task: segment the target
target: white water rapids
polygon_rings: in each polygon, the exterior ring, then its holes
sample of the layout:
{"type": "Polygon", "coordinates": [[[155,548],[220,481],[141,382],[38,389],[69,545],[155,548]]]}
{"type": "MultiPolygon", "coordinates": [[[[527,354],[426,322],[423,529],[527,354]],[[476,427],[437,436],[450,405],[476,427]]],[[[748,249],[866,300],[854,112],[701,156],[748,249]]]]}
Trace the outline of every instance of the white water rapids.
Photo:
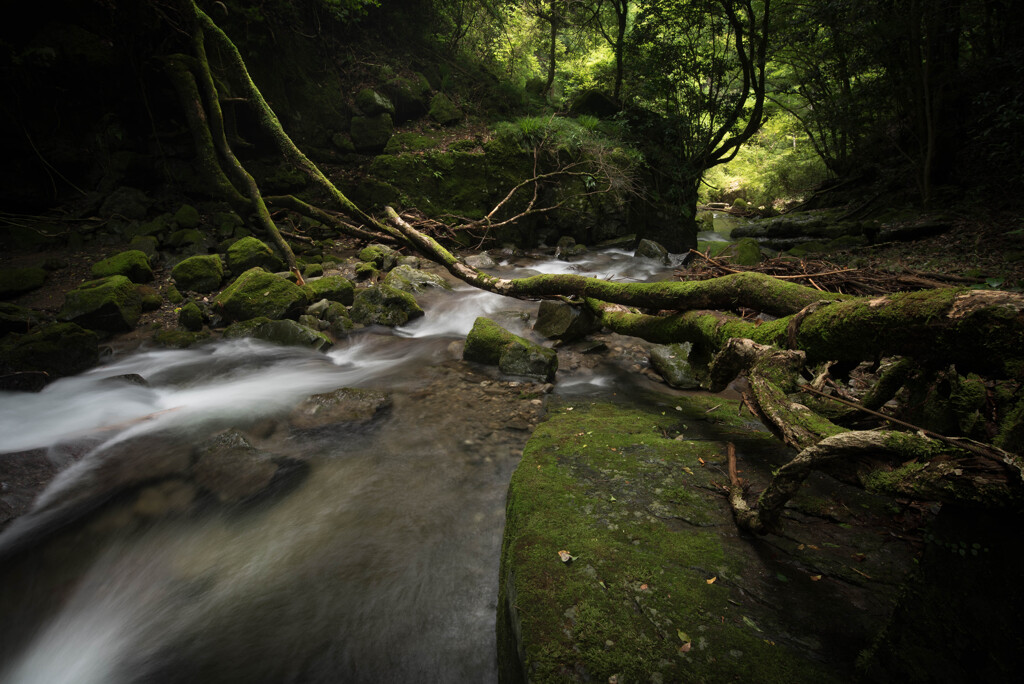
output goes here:
{"type": "MultiPolygon", "coordinates": [[[[460,378],[451,369],[458,357],[449,346],[466,335],[477,316],[508,310],[535,312],[536,306],[457,286],[453,293],[437,292],[421,297],[427,316],[392,334],[358,334],[325,354],[244,340],[224,341],[195,349],[141,351],[52,384],[37,394],[0,392],[0,454],[42,450],[63,469],[36,500],[36,511],[17,519],[0,534],[0,549],[29,538],[50,523],[45,511],[57,510],[86,486],[110,446],[146,434],[204,435],[234,426],[250,426],[288,412],[307,396],[346,386],[387,389],[395,399],[392,412],[368,433],[344,432],[281,440],[279,450],[310,463],[310,473],[296,488],[267,505],[238,511],[215,508],[199,514],[161,519],[139,531],[101,513],[79,533],[63,533],[4,562],[0,574],[11,579],[0,591],[0,682],[6,684],[112,684],[144,682],[489,682],[497,680],[494,625],[505,491],[522,445],[508,440],[482,441],[487,429],[461,422],[457,405],[460,378]],[[451,376],[450,394],[420,399],[417,389],[451,376]],[[144,384],[117,379],[140,375],[144,384]]],[[[503,263],[501,274],[572,271],[609,278],[640,280],[668,272],[662,265],[613,250],[573,262],[552,261],[503,263]]],[[[597,392],[613,383],[611,374],[560,375],[558,386],[569,392],[597,392]]]]}

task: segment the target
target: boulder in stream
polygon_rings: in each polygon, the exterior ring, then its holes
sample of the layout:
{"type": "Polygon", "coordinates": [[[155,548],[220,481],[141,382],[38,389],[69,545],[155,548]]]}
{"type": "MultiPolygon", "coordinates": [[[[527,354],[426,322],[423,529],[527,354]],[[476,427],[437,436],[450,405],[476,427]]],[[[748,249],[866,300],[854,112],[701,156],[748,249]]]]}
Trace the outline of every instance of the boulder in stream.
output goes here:
{"type": "Polygon", "coordinates": [[[258,339],[284,346],[303,346],[318,350],[326,350],[334,344],[329,337],[320,331],[288,319],[274,320],[264,317],[259,317],[243,321],[237,322],[227,327],[224,332],[224,338],[231,339],[246,337],[258,339]]]}
{"type": "Polygon", "coordinates": [[[354,388],[342,388],[331,392],[318,394],[309,397],[299,404],[289,417],[290,427],[297,429],[309,429],[342,423],[367,423],[391,406],[392,402],[390,395],[386,392],[378,390],[354,388]]]}
{"type": "Polygon", "coordinates": [[[244,272],[213,300],[214,309],[220,313],[229,321],[243,321],[263,316],[271,319],[294,318],[303,312],[308,303],[308,296],[305,290],[284,278],[267,272],[261,268],[255,267],[244,272]]]}
{"type": "Polygon", "coordinates": [[[351,317],[356,322],[368,325],[375,325],[395,326],[402,325],[413,319],[423,316],[424,312],[412,295],[384,284],[380,284],[361,290],[356,294],[351,310],[351,317]]]}
{"type": "Polygon", "coordinates": [[[540,378],[548,382],[553,382],[558,366],[558,358],[555,350],[544,347],[512,333],[486,317],[478,317],[467,338],[463,354],[464,360],[497,366],[505,374],[540,378]]]}
{"type": "Polygon", "coordinates": [[[306,287],[312,301],[328,300],[332,302],[337,302],[347,306],[352,304],[354,299],[354,287],[351,281],[342,276],[336,275],[334,276],[324,276],[313,279],[306,280],[306,287]]]}
{"type": "Polygon", "coordinates": [[[637,245],[634,255],[636,257],[653,259],[661,261],[662,263],[669,264],[668,250],[660,244],[650,239],[641,239],[637,245]]]}
{"type": "Polygon", "coordinates": [[[409,293],[417,293],[429,288],[436,288],[450,290],[451,286],[444,278],[439,275],[420,270],[408,265],[399,265],[390,271],[383,281],[384,284],[409,293]]]}
{"type": "Polygon", "coordinates": [[[572,305],[562,301],[550,300],[543,300],[540,305],[536,321],[533,328],[535,332],[549,339],[557,339],[567,342],[578,340],[601,328],[593,314],[586,308],[572,305]]]}
{"type": "Polygon", "coordinates": [[[74,323],[54,323],[37,329],[28,334],[8,336],[0,347],[0,355],[4,358],[0,366],[19,371],[42,371],[53,377],[73,375],[94,366],[99,358],[99,337],[94,331],[85,329],[74,323]]]}

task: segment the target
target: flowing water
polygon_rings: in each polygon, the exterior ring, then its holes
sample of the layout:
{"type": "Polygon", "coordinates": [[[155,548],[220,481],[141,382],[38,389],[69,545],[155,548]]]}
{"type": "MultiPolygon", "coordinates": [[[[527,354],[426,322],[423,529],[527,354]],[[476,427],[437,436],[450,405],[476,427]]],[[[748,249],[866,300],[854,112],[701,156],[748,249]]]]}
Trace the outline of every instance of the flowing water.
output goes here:
{"type": "MultiPolygon", "coordinates": [[[[537,307],[457,285],[455,291],[421,295],[427,316],[398,331],[365,331],[325,354],[249,341],[224,341],[197,349],[142,351],[118,358],[80,376],[58,380],[37,394],[0,393],[0,454],[40,453],[62,470],[36,500],[34,510],[11,523],[0,536],[0,683],[237,682],[487,682],[496,680],[495,613],[505,489],[541,404],[520,390],[536,387],[460,361],[459,345],[478,315],[494,316],[512,330],[529,335],[524,317],[537,307]],[[308,472],[296,485],[257,505],[192,507],[180,515],[146,515],[143,498],[127,499],[122,491],[102,496],[112,468],[124,473],[122,446],[144,438],[198,441],[233,426],[247,431],[277,457],[306,464],[308,472]],[[386,390],[391,400],[372,420],[308,431],[281,428],[283,418],[307,396],[344,387],[386,390]]],[[[495,270],[503,275],[573,271],[622,281],[667,277],[670,269],[617,250],[575,261],[514,259],[495,270]]],[[[622,388],[627,375],[610,364],[560,372],[555,392],[596,394],[622,388]]],[[[133,492],[165,486],[144,473],[135,475],[133,492]]]]}

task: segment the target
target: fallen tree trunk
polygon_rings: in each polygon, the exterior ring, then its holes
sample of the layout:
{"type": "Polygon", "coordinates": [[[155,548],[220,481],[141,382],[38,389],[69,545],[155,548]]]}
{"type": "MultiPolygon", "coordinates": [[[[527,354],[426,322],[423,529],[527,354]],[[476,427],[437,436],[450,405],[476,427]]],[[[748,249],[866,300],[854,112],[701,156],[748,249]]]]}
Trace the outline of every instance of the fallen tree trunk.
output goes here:
{"type": "MultiPolygon", "coordinates": [[[[184,83],[190,106],[201,105],[190,119],[198,127],[213,127],[195,138],[204,155],[213,147],[264,219],[265,203],[251,177],[240,168],[224,137],[202,37],[213,38],[226,56],[230,76],[241,85],[262,126],[284,158],[305,172],[342,214],[362,225],[355,226],[294,197],[273,198],[278,205],[321,220],[358,239],[382,239],[415,249],[474,287],[519,299],[562,298],[593,310],[607,329],[657,342],[691,342],[717,357],[711,369],[713,383],[720,386],[742,373],[750,380],[745,404],[780,439],[798,451],[751,507],[734,468],[730,499],[739,526],[758,533],[776,528],[784,505],[813,469],[828,469],[875,491],[996,508],[1019,505],[1024,489],[1024,467],[1018,455],[985,444],[892,430],[851,431],[833,423],[801,401],[801,376],[810,364],[828,361],[858,362],[895,354],[923,365],[950,366],[1024,383],[1024,295],[1009,292],[942,289],[868,297],[832,294],[754,272],[737,273],[711,280],[691,282],[620,283],[568,274],[551,274],[518,279],[501,279],[467,265],[432,237],[416,229],[387,206],[386,221],[376,219],[348,200],[291,140],[250,77],[240,54],[226,35],[190,0],[184,0],[185,14],[201,28],[194,33],[193,47],[201,64],[193,81],[184,83]],[[212,116],[204,117],[196,81],[201,81],[212,116]],[[751,310],[777,319],[752,321],[739,314],[751,310]]],[[[900,388],[898,373],[871,400],[884,402],[900,388]]]]}

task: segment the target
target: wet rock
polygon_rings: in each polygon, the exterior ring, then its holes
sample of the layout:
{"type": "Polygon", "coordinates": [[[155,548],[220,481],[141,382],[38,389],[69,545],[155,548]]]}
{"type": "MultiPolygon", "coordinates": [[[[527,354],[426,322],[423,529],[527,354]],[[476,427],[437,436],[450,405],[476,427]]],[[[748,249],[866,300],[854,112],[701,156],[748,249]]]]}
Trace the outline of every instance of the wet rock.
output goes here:
{"type": "Polygon", "coordinates": [[[391,397],[386,391],[351,388],[342,388],[331,392],[314,395],[304,400],[289,416],[289,425],[296,429],[309,429],[337,423],[364,423],[373,419],[392,405],[391,397]]]}
{"type": "Polygon", "coordinates": [[[563,259],[567,259],[587,252],[586,246],[577,244],[574,238],[570,236],[562,236],[557,242],[555,254],[556,258],[563,259]]]}
{"type": "Polygon", "coordinates": [[[651,349],[650,356],[652,366],[670,386],[682,389],[700,389],[700,383],[689,361],[689,356],[692,349],[692,343],[686,342],[669,345],[656,345],[651,349]]]}
{"type": "Polygon", "coordinates": [[[554,350],[543,347],[511,333],[489,319],[479,316],[467,337],[463,356],[463,360],[498,366],[503,373],[541,378],[547,381],[553,380],[558,367],[558,357],[554,350]]]}
{"type": "Polygon", "coordinates": [[[395,107],[395,113],[394,118],[397,123],[403,123],[421,117],[427,113],[430,100],[430,84],[422,74],[415,72],[411,78],[401,77],[396,77],[389,80],[383,85],[383,90],[395,107]]]}
{"type": "Polygon", "coordinates": [[[303,346],[318,350],[325,350],[334,344],[328,336],[317,330],[288,319],[274,320],[264,317],[260,317],[235,323],[225,328],[224,337],[228,339],[247,337],[258,339],[285,346],[303,346]]]}
{"type": "Polygon", "coordinates": [[[560,301],[545,300],[541,303],[533,329],[539,334],[549,339],[558,339],[568,342],[582,338],[600,328],[593,314],[587,309],[560,301]]]}
{"type": "Polygon", "coordinates": [[[467,256],[462,260],[469,266],[479,269],[495,268],[498,264],[485,252],[479,254],[467,256]]]}
{"type": "Polygon", "coordinates": [[[228,265],[232,273],[238,274],[255,267],[259,267],[269,272],[277,272],[284,269],[284,263],[271,249],[266,243],[254,237],[248,236],[233,242],[226,252],[228,265]]]}
{"type": "Polygon", "coordinates": [[[238,430],[228,430],[212,437],[199,445],[196,462],[192,469],[193,480],[201,487],[210,492],[222,503],[242,503],[260,496],[272,484],[279,467],[271,455],[256,448],[238,430]]]}
{"type": "Polygon", "coordinates": [[[11,298],[38,288],[44,284],[47,274],[46,270],[41,267],[25,267],[23,268],[0,268],[0,299],[11,298]]]}
{"type": "Polygon", "coordinates": [[[156,333],[152,338],[155,343],[163,347],[177,349],[182,349],[194,346],[210,338],[209,332],[191,332],[183,330],[163,330],[156,333]]]}
{"type": "Polygon", "coordinates": [[[429,288],[451,289],[450,285],[444,278],[439,275],[419,270],[407,265],[400,265],[389,271],[382,284],[410,293],[417,293],[429,288]]]}
{"type": "Polygon", "coordinates": [[[117,275],[86,282],[65,294],[65,302],[58,316],[59,320],[75,323],[91,329],[115,332],[131,330],[137,323],[141,314],[142,299],[135,285],[125,276],[117,275]]]}
{"type": "Polygon", "coordinates": [[[346,277],[334,275],[336,276],[324,276],[306,281],[306,287],[311,301],[326,300],[346,305],[352,305],[354,298],[354,286],[346,277]]]}
{"type": "Polygon", "coordinates": [[[361,262],[371,263],[376,269],[387,271],[391,270],[398,262],[401,257],[401,254],[389,246],[375,243],[367,246],[360,251],[358,257],[361,262]]]}
{"type": "Polygon", "coordinates": [[[224,267],[219,255],[197,255],[185,259],[177,264],[172,270],[171,275],[177,287],[182,290],[204,293],[212,292],[219,287],[224,275],[224,267]]]}
{"type": "Polygon", "coordinates": [[[180,229],[194,229],[198,227],[200,220],[200,215],[198,211],[194,206],[187,204],[183,204],[174,215],[173,220],[180,229]]]}
{"type": "Polygon", "coordinates": [[[297,317],[308,305],[308,296],[302,288],[277,275],[271,274],[260,268],[252,268],[240,275],[213,300],[214,308],[228,321],[242,321],[260,317],[276,319],[297,317]]]}
{"type": "Polygon", "coordinates": [[[389,286],[380,284],[362,290],[355,296],[351,311],[351,316],[354,321],[366,325],[378,324],[392,327],[405,324],[410,320],[421,317],[424,313],[412,295],[389,286]]]}
{"type": "Polygon", "coordinates": [[[141,298],[142,311],[147,312],[154,311],[160,308],[163,304],[163,299],[159,292],[153,287],[145,285],[137,285],[137,289],[141,298]]]}
{"type": "Polygon", "coordinates": [[[670,263],[667,249],[655,241],[647,239],[641,239],[637,245],[634,255],[636,257],[648,258],[658,260],[666,264],[670,263]]]}

